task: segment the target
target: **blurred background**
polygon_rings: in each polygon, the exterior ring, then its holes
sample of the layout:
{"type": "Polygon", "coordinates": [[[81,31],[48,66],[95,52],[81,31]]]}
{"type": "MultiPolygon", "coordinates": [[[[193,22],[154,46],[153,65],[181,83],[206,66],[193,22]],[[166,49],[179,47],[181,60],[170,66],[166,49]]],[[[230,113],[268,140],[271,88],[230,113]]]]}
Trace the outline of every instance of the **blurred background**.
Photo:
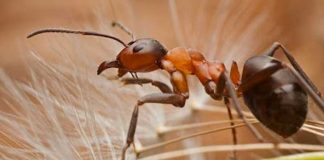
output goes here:
{"type": "MultiPolygon", "coordinates": [[[[112,41],[98,38],[70,35],[45,34],[31,39],[26,39],[27,35],[36,30],[46,28],[64,28],[78,30],[87,30],[100,32],[117,36],[127,42],[130,41],[130,37],[118,29],[111,27],[110,23],[115,20],[120,22],[126,26],[139,38],[149,37],[157,39],[169,49],[179,46],[201,50],[209,59],[224,61],[228,68],[233,60],[238,61],[240,68],[246,59],[254,55],[259,54],[267,48],[271,46],[273,42],[278,41],[285,45],[294,55],[296,59],[321,91],[324,91],[324,84],[322,80],[322,72],[324,68],[324,1],[318,0],[255,1],[251,0],[244,1],[220,0],[215,1],[207,0],[198,1],[192,0],[159,1],[141,0],[134,1],[130,0],[85,0],[81,1],[73,0],[66,1],[18,0],[5,1],[0,0],[0,67],[14,81],[28,83],[32,80],[31,71],[37,68],[32,59],[31,52],[37,53],[45,62],[58,66],[66,60],[61,56],[67,54],[75,62],[72,67],[81,68],[87,68],[87,73],[95,78],[96,67],[102,61],[114,58],[122,47],[112,41]],[[91,60],[92,64],[88,65],[77,63],[79,57],[86,57],[91,60]]],[[[181,146],[193,146],[219,144],[231,144],[230,132],[225,132],[216,136],[209,135],[191,142],[185,143],[181,146]]],[[[190,78],[192,90],[190,101],[186,104],[211,105],[217,105],[204,94],[202,89],[195,85],[196,79],[190,78]]],[[[20,107],[15,107],[16,102],[10,103],[15,98],[9,94],[8,88],[3,87],[1,94],[0,109],[2,114],[15,114],[12,108],[19,111],[20,107]],[[8,104],[13,104],[10,108],[8,104]]],[[[227,119],[227,114],[199,112],[186,117],[182,122],[218,120],[227,119]]],[[[257,159],[291,153],[295,151],[277,152],[262,151],[258,153],[242,152],[239,159],[257,159]]],[[[309,133],[300,132],[294,136],[294,141],[310,144],[322,144],[321,140],[309,133]]],[[[212,159],[217,158],[222,159],[230,157],[231,152],[218,154],[214,153],[184,157],[179,159],[212,159]]],[[[247,129],[238,129],[239,143],[251,143],[256,141],[247,129]]],[[[131,94],[132,99],[126,107],[123,131],[127,128],[132,106],[139,95],[131,94]]],[[[311,101],[309,118],[323,120],[322,115],[311,101]]],[[[157,123],[174,124],[170,120],[178,119],[167,114],[157,123]]],[[[0,137],[2,145],[10,144],[17,136],[9,139],[0,137]]],[[[178,109],[171,111],[160,111],[155,114],[163,114],[171,112],[175,115],[184,112],[178,109]]],[[[1,149],[2,155],[16,160],[14,154],[1,149]]],[[[108,96],[123,89],[111,87],[108,96]]],[[[273,138],[265,131],[266,137],[280,141],[285,141],[277,137],[273,138]]],[[[138,92],[142,95],[150,91],[150,87],[138,92]]],[[[162,75],[162,79],[169,81],[164,73],[153,73],[162,75]]],[[[178,144],[164,150],[179,148],[178,144]]],[[[286,60],[284,56],[278,54],[278,58],[286,60]]],[[[114,71],[109,72],[107,77],[114,75],[114,71]]],[[[1,125],[5,133],[10,134],[4,130],[7,125],[1,125]]],[[[170,137],[178,136],[186,132],[182,133],[168,136],[170,137]]],[[[143,127],[148,122],[142,122],[143,127]]],[[[122,137],[118,142],[123,143],[122,137]]],[[[40,75],[40,78],[48,79],[40,75]]],[[[108,159],[114,159],[113,155],[108,159]]],[[[135,89],[141,90],[140,86],[135,89]]],[[[1,85],[5,86],[4,81],[1,85]]]]}
{"type": "MultiPolygon", "coordinates": [[[[241,52],[236,54],[244,55],[242,61],[235,57],[235,60],[244,62],[244,58],[249,58],[249,54],[254,55],[271,45],[272,41],[279,41],[283,43],[297,56],[305,56],[298,59],[307,72],[322,89],[324,86],[320,82],[320,75],[316,73],[322,69],[321,60],[323,41],[323,2],[319,0],[303,1],[285,1],[261,2],[247,1],[243,2],[205,1],[198,2],[192,1],[174,1],[176,13],[171,12],[169,1],[155,1],[153,2],[144,0],[136,1],[73,1],[75,0],[49,2],[33,0],[33,1],[22,0],[18,1],[1,1],[1,17],[0,21],[1,33],[1,67],[4,68],[19,77],[20,72],[22,63],[25,58],[24,46],[28,43],[25,38],[27,34],[38,29],[55,27],[64,28],[79,29],[88,26],[99,27],[103,24],[110,28],[108,21],[116,19],[127,26],[134,32],[137,37],[153,37],[159,40],[169,48],[184,45],[206,51],[210,48],[210,41],[218,41],[211,44],[217,48],[214,52],[209,54],[227,54],[223,48],[230,46],[240,46],[241,52]],[[241,36],[255,38],[250,42],[245,44],[238,40],[241,36]],[[254,53],[247,53],[246,50],[252,50],[254,53]],[[260,41],[265,41],[266,43],[260,45],[260,41]],[[245,35],[252,32],[253,36],[245,35]],[[226,42],[226,46],[220,45],[226,42]],[[311,65],[306,62],[313,62],[311,65]],[[179,16],[174,18],[174,14],[179,16]],[[237,41],[241,43],[234,43],[237,41]]],[[[129,40],[127,36],[123,36],[125,41],[129,40]]],[[[222,59],[227,56],[216,57],[222,59]]]]}

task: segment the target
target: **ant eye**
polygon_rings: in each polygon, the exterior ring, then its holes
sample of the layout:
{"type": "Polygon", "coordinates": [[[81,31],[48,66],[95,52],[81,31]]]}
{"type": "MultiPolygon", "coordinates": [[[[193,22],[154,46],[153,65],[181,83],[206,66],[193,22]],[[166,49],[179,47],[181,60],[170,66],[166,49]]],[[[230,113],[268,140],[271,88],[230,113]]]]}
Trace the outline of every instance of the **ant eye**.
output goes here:
{"type": "Polygon", "coordinates": [[[136,45],[133,49],[134,54],[135,53],[138,52],[144,48],[144,45],[136,45]]]}

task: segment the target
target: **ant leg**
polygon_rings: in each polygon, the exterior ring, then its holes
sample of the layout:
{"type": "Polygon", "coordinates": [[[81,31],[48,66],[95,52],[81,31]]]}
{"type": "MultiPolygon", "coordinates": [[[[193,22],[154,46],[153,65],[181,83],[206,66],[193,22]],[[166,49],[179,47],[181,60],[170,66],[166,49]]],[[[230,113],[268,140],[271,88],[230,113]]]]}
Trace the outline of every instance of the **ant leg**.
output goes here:
{"type": "Polygon", "coordinates": [[[152,79],[144,78],[132,79],[134,78],[124,78],[120,80],[126,85],[133,84],[139,84],[139,85],[151,83],[150,84],[158,88],[163,93],[172,93],[172,91],[170,87],[166,84],[162,82],[153,80],[152,79]]]}
{"type": "MultiPolygon", "coordinates": [[[[225,79],[223,78],[218,79],[218,76],[217,79],[215,77],[211,77],[213,81],[210,81],[204,84],[205,89],[206,93],[210,95],[213,99],[217,100],[221,100],[223,98],[225,86],[225,79]],[[215,84],[216,82],[217,84],[217,85],[215,84]]],[[[239,87],[240,83],[240,75],[237,64],[234,60],[232,63],[230,74],[230,78],[232,82],[235,86],[235,89],[239,87]]],[[[214,70],[213,68],[209,70],[214,70]]]]}
{"type": "Polygon", "coordinates": [[[165,68],[169,73],[171,77],[170,79],[173,86],[174,90],[177,93],[164,93],[150,94],[141,98],[140,99],[135,106],[133,114],[131,120],[127,137],[126,145],[123,147],[122,154],[122,160],[126,159],[125,158],[125,154],[127,149],[133,141],[137,123],[138,111],[138,107],[146,103],[154,103],[171,104],[177,107],[182,107],[184,106],[186,101],[189,97],[188,87],[186,79],[185,74],[177,70],[173,70],[171,66],[165,66],[165,68]]]}
{"type": "Polygon", "coordinates": [[[248,122],[242,112],[242,109],[239,103],[236,91],[235,90],[230,78],[226,72],[224,72],[221,77],[225,79],[225,83],[227,91],[228,91],[229,95],[232,100],[232,102],[239,116],[244,122],[248,127],[253,134],[255,135],[259,142],[263,142],[264,140],[263,136],[260,134],[256,128],[252,126],[250,122],[248,122]]]}
{"type": "MultiPolygon", "coordinates": [[[[230,125],[233,127],[236,124],[233,122],[233,118],[231,110],[230,102],[228,98],[226,96],[224,99],[224,102],[227,108],[229,118],[231,121],[230,125]]],[[[237,145],[237,140],[236,129],[234,128],[230,129],[232,130],[232,134],[233,142],[234,145],[237,145]]],[[[237,160],[237,155],[236,150],[233,150],[233,159],[236,160],[237,160]]]]}
{"type": "Polygon", "coordinates": [[[222,88],[218,85],[216,85],[214,81],[209,81],[205,84],[204,85],[205,91],[208,95],[215,100],[222,100],[223,97],[222,92],[224,91],[218,92],[219,88],[222,88]]]}
{"type": "Polygon", "coordinates": [[[319,97],[316,91],[315,89],[314,91],[314,87],[313,89],[310,84],[308,84],[306,80],[294,69],[287,66],[292,72],[293,73],[300,83],[300,84],[304,90],[308,92],[308,93],[315,102],[320,108],[322,111],[323,113],[324,111],[324,103],[323,99],[321,99],[320,95],[319,97]]]}
{"type": "Polygon", "coordinates": [[[186,97],[179,94],[169,94],[162,93],[158,93],[154,94],[151,94],[141,97],[138,101],[134,108],[134,109],[130,123],[128,132],[127,137],[126,143],[122,150],[121,160],[125,160],[126,151],[133,142],[134,141],[134,137],[136,130],[137,123],[139,110],[139,107],[146,103],[156,103],[167,104],[171,104],[177,107],[183,107],[187,98],[186,97]]]}
{"type": "Polygon", "coordinates": [[[291,54],[283,45],[278,42],[275,42],[264,54],[264,55],[272,57],[274,56],[276,49],[277,51],[280,47],[283,51],[283,52],[288,59],[291,64],[296,70],[305,80],[316,93],[317,95],[321,97],[321,93],[313,83],[300,66],[291,54]]]}
{"type": "Polygon", "coordinates": [[[118,70],[118,75],[116,76],[121,77],[128,73],[128,71],[126,69],[120,68],[118,70]]]}

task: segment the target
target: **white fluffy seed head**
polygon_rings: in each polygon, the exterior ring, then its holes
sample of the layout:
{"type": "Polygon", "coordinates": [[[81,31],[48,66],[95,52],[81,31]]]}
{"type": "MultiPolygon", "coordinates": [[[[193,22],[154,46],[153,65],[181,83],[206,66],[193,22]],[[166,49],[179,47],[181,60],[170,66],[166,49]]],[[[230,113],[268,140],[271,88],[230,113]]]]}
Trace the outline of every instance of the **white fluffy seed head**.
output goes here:
{"type": "MultiPolygon", "coordinates": [[[[116,80],[109,79],[117,74],[115,69],[107,70],[100,76],[96,75],[97,66],[101,61],[114,59],[121,46],[108,40],[87,38],[78,36],[64,35],[47,36],[43,35],[37,43],[30,42],[34,45],[25,50],[30,56],[28,61],[30,72],[30,81],[20,82],[10,78],[2,69],[0,73],[0,91],[3,96],[2,100],[8,107],[8,111],[0,111],[0,134],[5,143],[0,143],[0,155],[5,159],[77,159],[110,159],[115,160],[119,159],[121,149],[124,144],[133,107],[139,97],[151,93],[159,92],[158,90],[149,86],[124,86],[116,80]],[[51,55],[52,60],[47,58],[44,54],[51,55]]],[[[168,5],[178,43],[189,47],[201,49],[209,59],[217,59],[224,60],[226,64],[230,64],[232,59],[242,63],[247,57],[261,50],[260,46],[268,47],[283,31],[276,22],[271,23],[273,10],[278,4],[273,3],[261,10],[255,8],[256,4],[259,8],[264,3],[256,2],[243,4],[230,1],[225,1],[218,4],[213,12],[207,13],[202,12],[210,5],[205,1],[199,3],[196,20],[185,16],[181,17],[180,11],[188,12],[189,17],[193,10],[180,10],[181,5],[174,1],[169,1],[168,5]],[[259,39],[259,34],[272,32],[263,39],[259,39]],[[205,33],[200,32],[206,29],[205,33]]],[[[203,106],[211,101],[195,78],[189,78],[190,88],[190,98],[185,108],[173,108],[168,105],[151,104],[141,108],[136,136],[136,140],[157,138],[156,129],[165,124],[171,125],[185,119],[194,119],[190,106],[203,106]]],[[[112,33],[110,26],[110,19],[105,18],[107,10],[101,5],[96,12],[98,20],[97,28],[93,27],[84,27],[84,30],[93,30],[104,33],[112,33]]],[[[168,82],[168,75],[161,72],[147,73],[139,76],[153,78],[161,81],[168,82]]],[[[184,147],[191,147],[196,145],[195,141],[185,141],[184,147]]],[[[203,159],[203,155],[191,156],[191,159],[203,159]]],[[[124,4],[127,11],[131,12],[131,5],[124,4]]],[[[134,158],[134,154],[129,150],[129,158],[134,158]]]]}

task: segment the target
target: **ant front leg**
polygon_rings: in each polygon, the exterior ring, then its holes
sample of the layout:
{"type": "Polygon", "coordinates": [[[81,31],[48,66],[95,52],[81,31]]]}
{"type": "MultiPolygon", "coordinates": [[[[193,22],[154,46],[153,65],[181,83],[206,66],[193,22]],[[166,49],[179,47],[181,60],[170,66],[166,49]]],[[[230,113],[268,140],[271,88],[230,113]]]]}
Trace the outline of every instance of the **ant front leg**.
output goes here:
{"type": "Polygon", "coordinates": [[[156,81],[151,79],[145,78],[140,78],[136,79],[132,78],[124,78],[120,80],[126,85],[133,84],[140,84],[138,85],[146,84],[150,84],[156,87],[163,93],[172,93],[172,91],[170,87],[166,84],[160,81],[156,81]]]}
{"type": "Polygon", "coordinates": [[[122,150],[122,155],[121,159],[124,160],[125,158],[126,152],[129,147],[133,142],[136,129],[138,116],[139,108],[141,106],[146,103],[154,103],[167,104],[171,104],[174,106],[178,107],[182,107],[184,106],[186,101],[189,97],[188,87],[185,75],[181,72],[176,70],[175,71],[171,70],[169,72],[171,76],[171,81],[174,88],[174,93],[162,93],[150,94],[140,98],[135,106],[130,123],[129,129],[128,131],[126,143],[122,150]]]}

